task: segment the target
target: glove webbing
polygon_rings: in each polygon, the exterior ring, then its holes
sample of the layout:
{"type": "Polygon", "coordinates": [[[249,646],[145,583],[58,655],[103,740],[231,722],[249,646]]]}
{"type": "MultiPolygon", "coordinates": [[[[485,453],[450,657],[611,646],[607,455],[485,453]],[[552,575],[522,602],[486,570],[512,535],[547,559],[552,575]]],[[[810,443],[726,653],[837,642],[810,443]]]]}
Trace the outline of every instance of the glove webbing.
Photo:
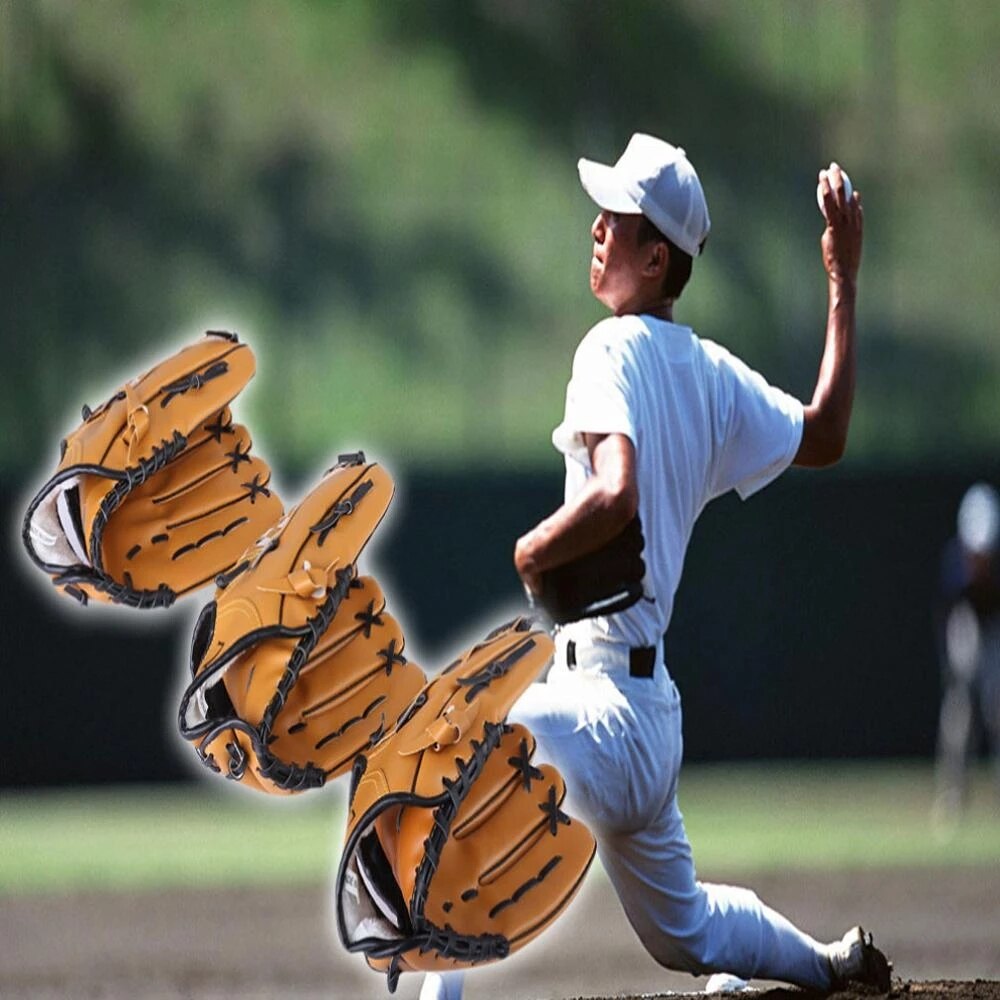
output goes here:
{"type": "MultiPolygon", "coordinates": [[[[152,448],[150,456],[119,472],[100,465],[75,466],[60,478],[69,478],[83,471],[118,481],[105,497],[94,519],[90,552],[92,567],[72,567],[56,576],[53,581],[83,603],[87,604],[87,594],[71,584],[84,583],[111,596],[118,602],[134,608],[144,609],[171,606],[178,596],[168,585],[162,584],[155,590],[137,590],[132,584],[129,574],[124,574],[124,583],[119,583],[104,572],[101,545],[104,530],[111,516],[132,491],[179,456],[187,446],[187,440],[179,431],[175,431],[172,439],[152,448]]],[[[22,533],[29,553],[33,552],[27,541],[34,505],[29,510],[22,533]]],[[[33,556],[42,569],[47,568],[33,556]]]]}

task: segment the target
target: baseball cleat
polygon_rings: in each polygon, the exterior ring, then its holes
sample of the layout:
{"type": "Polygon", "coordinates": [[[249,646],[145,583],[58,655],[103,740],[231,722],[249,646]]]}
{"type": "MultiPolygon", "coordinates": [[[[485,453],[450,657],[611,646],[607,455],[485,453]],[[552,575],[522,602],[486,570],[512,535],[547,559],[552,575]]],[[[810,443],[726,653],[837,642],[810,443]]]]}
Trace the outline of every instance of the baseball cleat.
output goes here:
{"type": "Polygon", "coordinates": [[[704,990],[705,994],[744,992],[750,990],[748,981],[738,976],[728,973],[716,973],[708,979],[704,990]]]}
{"type": "Polygon", "coordinates": [[[883,953],[875,946],[871,935],[858,926],[847,932],[841,940],[830,945],[828,954],[834,987],[841,990],[850,982],[873,986],[883,993],[890,992],[892,966],[883,953]]]}

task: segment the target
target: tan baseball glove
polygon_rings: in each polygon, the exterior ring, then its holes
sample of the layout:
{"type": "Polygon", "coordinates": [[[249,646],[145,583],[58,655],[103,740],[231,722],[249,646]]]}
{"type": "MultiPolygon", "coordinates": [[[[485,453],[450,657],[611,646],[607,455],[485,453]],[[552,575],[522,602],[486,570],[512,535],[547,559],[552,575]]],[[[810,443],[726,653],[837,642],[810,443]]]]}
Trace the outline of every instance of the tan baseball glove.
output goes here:
{"type": "Polygon", "coordinates": [[[355,761],[346,841],[337,878],[336,901],[339,936],[347,949],[364,953],[371,968],[386,972],[391,992],[403,970],[451,970],[504,958],[537,936],[561,914],[582,882],[595,853],[595,840],[587,827],[562,811],[565,783],[553,766],[532,764],[535,741],[526,727],[504,723],[510,707],[552,656],[552,641],[525,619],[517,619],[467,651],[422,690],[389,734],[355,761]]]}
{"type": "Polygon", "coordinates": [[[250,437],[245,427],[235,424],[228,405],[245,386],[256,370],[252,351],[233,334],[212,332],[129,382],[95,410],[84,407],[82,424],[63,441],[59,468],[29,504],[21,536],[31,558],[62,591],[84,603],[90,598],[141,608],[168,606],[178,597],[212,582],[216,575],[230,568],[243,551],[282,515],[281,499],[270,489],[270,470],[263,461],[250,455],[250,437]]]}
{"type": "Polygon", "coordinates": [[[404,638],[398,622],[385,611],[385,598],[373,577],[357,577],[356,561],[388,509],[394,486],[386,471],[359,453],[343,456],[309,495],[242,557],[231,573],[220,577],[215,600],[203,609],[194,632],[191,657],[192,681],[183,696],[178,717],[182,736],[195,743],[200,758],[210,769],[265,792],[294,792],[317,787],[349,769],[356,754],[378,740],[424,685],[425,674],[403,656],[404,638]]]}

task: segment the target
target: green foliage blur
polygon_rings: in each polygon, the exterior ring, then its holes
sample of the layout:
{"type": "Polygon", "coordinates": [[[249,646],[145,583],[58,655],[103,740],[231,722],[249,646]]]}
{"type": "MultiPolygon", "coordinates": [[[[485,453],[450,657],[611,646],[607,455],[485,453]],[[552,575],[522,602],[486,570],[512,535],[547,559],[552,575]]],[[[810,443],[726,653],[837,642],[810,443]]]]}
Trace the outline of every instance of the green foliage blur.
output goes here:
{"type": "Polygon", "coordinates": [[[702,175],[715,227],[676,316],[739,353],[777,383],[808,399],[821,352],[826,299],[814,192],[817,170],[837,158],[865,195],[867,230],[861,304],[861,374],[848,462],[914,464],[992,449],[1000,413],[1000,339],[995,336],[1000,268],[1000,6],[990,0],[842,0],[676,0],[311,0],[218,0],[3,0],[0,4],[0,332],[2,343],[0,469],[23,470],[56,449],[84,402],[93,404],[146,364],[208,328],[236,328],[258,353],[258,377],[237,411],[254,429],[260,452],[281,470],[310,469],[346,447],[364,447],[391,465],[480,463],[509,468],[556,463],[548,435],[559,418],[573,348],[601,312],[586,284],[593,208],[575,179],[578,156],[614,161],[633,131],[650,131],[685,146],[702,175]]]}

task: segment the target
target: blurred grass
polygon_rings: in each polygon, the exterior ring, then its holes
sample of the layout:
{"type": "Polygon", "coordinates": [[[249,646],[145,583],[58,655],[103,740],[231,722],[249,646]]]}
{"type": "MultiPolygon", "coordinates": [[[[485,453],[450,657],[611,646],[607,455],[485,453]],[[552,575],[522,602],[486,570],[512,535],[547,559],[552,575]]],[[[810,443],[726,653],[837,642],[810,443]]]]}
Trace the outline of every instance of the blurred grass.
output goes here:
{"type": "Polygon", "coordinates": [[[14,792],[5,791],[0,830],[0,893],[82,889],[135,889],[175,885],[208,886],[312,883],[325,877],[334,861],[331,847],[343,834],[344,800],[337,788],[303,801],[255,797],[225,788],[199,786],[117,786],[110,789],[14,792]]]}
{"type": "Polygon", "coordinates": [[[961,817],[946,825],[934,817],[934,779],[931,765],[919,763],[834,762],[830,763],[713,765],[683,768],[679,798],[700,876],[711,878],[731,871],[852,868],[902,866],[1000,865],[1000,805],[984,769],[972,773],[968,806],[961,817]]]}
{"type": "MultiPolygon", "coordinates": [[[[5,792],[0,829],[0,894],[91,889],[136,889],[172,886],[307,884],[328,879],[337,862],[336,850],[343,833],[344,792],[338,787],[303,801],[264,800],[230,790],[201,786],[121,787],[109,790],[5,792]]],[[[1000,813],[984,772],[974,775],[968,810],[947,837],[932,825],[933,775],[926,763],[825,763],[686,766],[682,775],[681,802],[700,875],[710,879],[736,872],[906,866],[997,865],[1000,861],[1000,813]]]]}

